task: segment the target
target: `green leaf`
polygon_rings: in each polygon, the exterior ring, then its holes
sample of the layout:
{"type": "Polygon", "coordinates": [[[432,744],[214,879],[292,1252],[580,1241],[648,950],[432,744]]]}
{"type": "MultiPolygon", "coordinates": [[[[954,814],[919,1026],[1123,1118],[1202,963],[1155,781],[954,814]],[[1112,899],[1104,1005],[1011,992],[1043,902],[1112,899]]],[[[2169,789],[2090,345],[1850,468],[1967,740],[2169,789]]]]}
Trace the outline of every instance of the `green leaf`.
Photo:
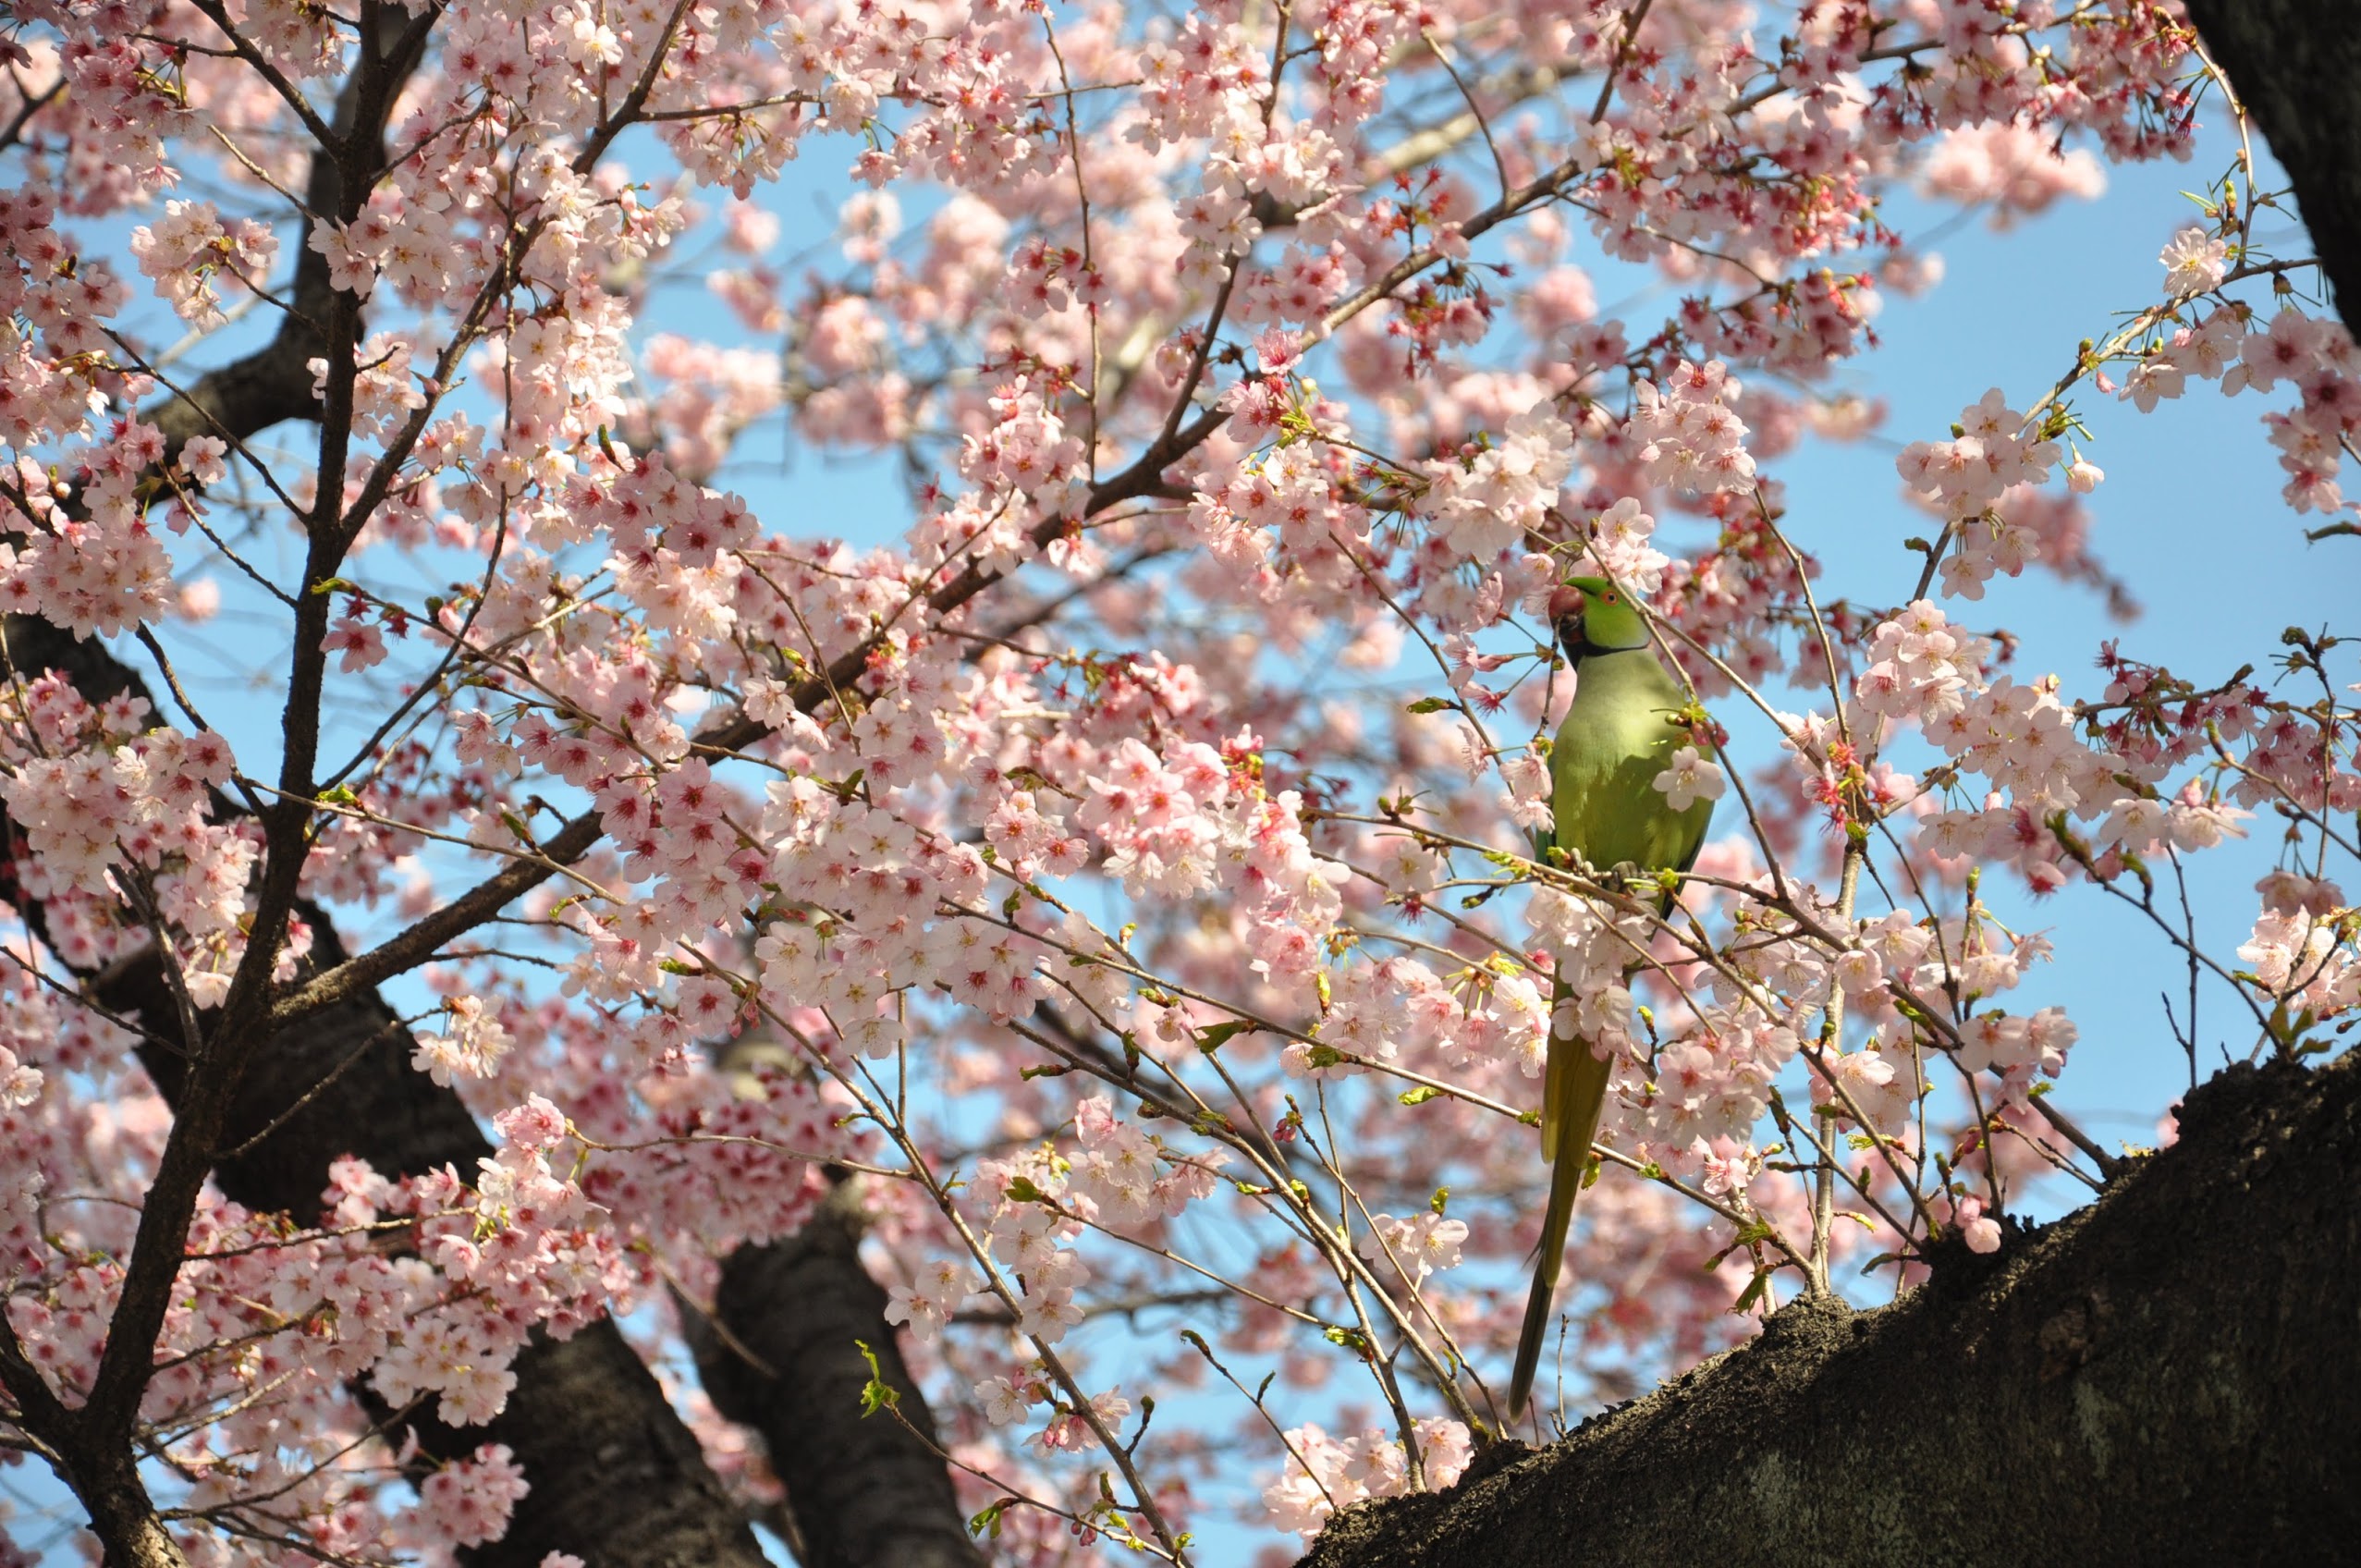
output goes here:
{"type": "Polygon", "coordinates": [[[1244,1020],[1235,1020],[1197,1031],[1197,1047],[1204,1054],[1212,1055],[1231,1039],[1242,1034],[1252,1032],[1256,1026],[1254,1023],[1244,1020]]]}
{"type": "Polygon", "coordinates": [[[1029,1178],[1019,1176],[1008,1182],[1004,1188],[1004,1194],[1009,1200],[1023,1203],[1034,1203],[1044,1201],[1045,1195],[1041,1191],[1029,1178]]]}
{"type": "Polygon", "coordinates": [[[1897,1012],[1912,1023],[1923,1026],[1931,1026],[1932,1021],[1929,1015],[1914,1002],[1899,995],[1890,995],[1887,998],[1897,1012]]]}
{"type": "Polygon", "coordinates": [[[1398,1096],[1398,1102],[1405,1107],[1414,1107],[1441,1096],[1442,1091],[1431,1085],[1418,1085],[1398,1096]]]}
{"type": "Polygon", "coordinates": [[[968,1523],[968,1530],[972,1537],[988,1536],[996,1540],[1000,1534],[1002,1516],[1009,1507],[1019,1504],[1021,1500],[1013,1496],[1003,1496],[973,1516],[968,1523]]]}
{"type": "Polygon", "coordinates": [[[1324,1330],[1323,1337],[1330,1342],[1352,1351],[1366,1359],[1372,1359],[1372,1351],[1369,1340],[1359,1329],[1340,1326],[1330,1326],[1324,1330]]]}
{"type": "Polygon", "coordinates": [[[876,1354],[865,1341],[856,1340],[855,1344],[867,1366],[869,1377],[861,1395],[862,1414],[864,1419],[881,1409],[899,1406],[899,1391],[884,1379],[876,1354]]]}
{"type": "Polygon", "coordinates": [[[1414,701],[1407,705],[1407,712],[1415,715],[1426,715],[1452,708],[1455,704],[1448,699],[1430,696],[1414,701]]]}

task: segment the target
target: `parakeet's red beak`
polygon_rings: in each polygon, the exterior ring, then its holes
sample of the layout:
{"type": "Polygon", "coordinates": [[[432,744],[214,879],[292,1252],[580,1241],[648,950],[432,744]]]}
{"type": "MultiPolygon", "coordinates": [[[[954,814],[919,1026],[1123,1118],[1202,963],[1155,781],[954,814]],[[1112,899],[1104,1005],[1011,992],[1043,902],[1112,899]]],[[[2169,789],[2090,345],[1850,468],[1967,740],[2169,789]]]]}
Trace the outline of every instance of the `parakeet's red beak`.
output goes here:
{"type": "Polygon", "coordinates": [[[1589,651],[1584,632],[1584,614],[1586,604],[1583,591],[1570,584],[1560,584],[1550,595],[1547,608],[1553,633],[1569,661],[1578,665],[1589,651]]]}

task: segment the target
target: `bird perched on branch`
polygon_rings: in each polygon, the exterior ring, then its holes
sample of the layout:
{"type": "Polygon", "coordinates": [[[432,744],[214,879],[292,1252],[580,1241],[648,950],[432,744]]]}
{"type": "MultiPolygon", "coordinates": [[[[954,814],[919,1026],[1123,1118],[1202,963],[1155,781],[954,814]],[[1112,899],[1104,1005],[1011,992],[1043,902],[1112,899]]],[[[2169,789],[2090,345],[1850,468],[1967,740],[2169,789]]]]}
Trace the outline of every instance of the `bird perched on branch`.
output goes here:
{"type": "MultiPolygon", "coordinates": [[[[1550,842],[1571,865],[1627,877],[1686,872],[1695,860],[1712,813],[1712,801],[1701,798],[1676,811],[1657,781],[1691,737],[1681,718],[1692,700],[1653,650],[1646,619],[1624,590],[1603,579],[1577,576],[1553,594],[1547,608],[1553,631],[1574,671],[1575,692],[1551,753],[1553,831],[1550,842]]],[[[1544,1156],[1554,1167],[1535,1269],[1509,1393],[1511,1417],[1523,1414],[1537,1367],[1574,1205],[1600,1120],[1611,1065],[1556,1018],[1554,1006],[1545,1077],[1541,1133],[1544,1156]]],[[[1556,983],[1554,1002],[1562,1003],[1570,993],[1562,976],[1556,983]]]]}

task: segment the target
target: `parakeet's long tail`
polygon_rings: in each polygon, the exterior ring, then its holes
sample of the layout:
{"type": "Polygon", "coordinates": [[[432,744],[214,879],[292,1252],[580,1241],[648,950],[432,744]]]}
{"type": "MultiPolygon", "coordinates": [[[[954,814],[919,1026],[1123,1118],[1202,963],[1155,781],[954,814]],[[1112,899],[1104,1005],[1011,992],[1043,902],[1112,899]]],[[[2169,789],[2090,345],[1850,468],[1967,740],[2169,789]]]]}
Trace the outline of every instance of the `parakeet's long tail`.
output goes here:
{"type": "MultiPolygon", "coordinates": [[[[1587,1041],[1553,1029],[1547,1058],[1541,1129],[1544,1156],[1552,1167],[1551,1182],[1535,1273],[1508,1396],[1511,1419],[1521,1415],[1528,1401],[1551,1316],[1551,1307],[1574,1206],[1602,1113],[1611,1064],[1595,1058],[1587,1041]]],[[[1556,986],[1554,1001],[1562,1002],[1569,993],[1561,983],[1556,986]]]]}

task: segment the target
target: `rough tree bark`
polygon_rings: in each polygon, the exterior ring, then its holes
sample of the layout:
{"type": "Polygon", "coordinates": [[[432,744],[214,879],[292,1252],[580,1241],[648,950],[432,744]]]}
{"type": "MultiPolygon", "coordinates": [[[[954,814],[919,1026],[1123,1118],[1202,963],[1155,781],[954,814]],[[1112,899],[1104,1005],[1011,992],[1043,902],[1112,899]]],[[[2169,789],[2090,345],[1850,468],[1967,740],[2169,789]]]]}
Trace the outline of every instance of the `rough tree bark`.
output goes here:
{"type": "Polygon", "coordinates": [[[2361,1063],[2349,1057],[2318,1070],[2235,1067],[2189,1096],[2177,1145],[2126,1170],[2093,1205],[1980,1258],[1954,1245],[1927,1285],[1874,1312],[1804,1299],[1773,1315],[1758,1338],[1582,1427],[1547,1451],[1496,1444],[1454,1489],[1352,1508],[1333,1521],[1303,1568],[1511,1568],[1580,1561],[1632,1567],[1770,1562],[1871,1564],[2345,1562],[2361,1532],[2361,1063]]]}
{"type": "Polygon", "coordinates": [[[789,1497],[784,1526],[801,1568],[981,1568],[985,1560],[964,1529],[948,1472],[933,1448],[932,1417],[882,1317],[887,1297],[856,1256],[862,1225],[848,1186],[840,1186],[798,1235],[768,1245],[740,1247],[725,1266],[711,1322],[691,1311],[683,1314],[703,1386],[721,1414],[758,1429],[789,1497]],[[859,1409],[870,1373],[858,1347],[865,1343],[876,1354],[880,1376],[899,1390],[898,1418],[884,1413],[849,1427],[844,1415],[859,1409]]]}
{"type": "Polygon", "coordinates": [[[2361,7],[2347,0],[2184,0],[2208,54],[2226,75],[2287,173],[2339,312],[2349,321],[2361,303],[2361,7]]]}

